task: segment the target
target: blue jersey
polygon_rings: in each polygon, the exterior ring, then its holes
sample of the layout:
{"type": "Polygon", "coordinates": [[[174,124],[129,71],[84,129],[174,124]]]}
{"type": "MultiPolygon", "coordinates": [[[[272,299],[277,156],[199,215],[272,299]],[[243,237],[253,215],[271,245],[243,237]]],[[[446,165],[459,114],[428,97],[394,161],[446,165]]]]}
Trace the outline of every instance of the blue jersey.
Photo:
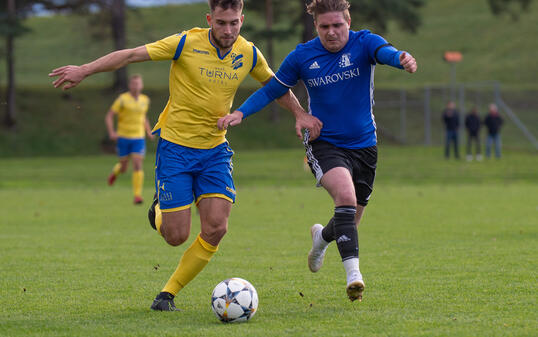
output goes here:
{"type": "Polygon", "coordinates": [[[374,98],[374,71],[376,63],[376,54],[381,47],[388,46],[387,42],[381,37],[365,29],[357,32],[349,30],[349,40],[343,49],[335,53],[330,52],[324,48],[320,41],[319,37],[300,45],[286,57],[275,77],[282,84],[290,88],[296,85],[299,79],[302,79],[308,91],[310,113],[322,121],[323,125],[319,139],[326,141],[340,147],[354,149],[369,147],[377,144],[376,126],[373,114],[374,98]]]}

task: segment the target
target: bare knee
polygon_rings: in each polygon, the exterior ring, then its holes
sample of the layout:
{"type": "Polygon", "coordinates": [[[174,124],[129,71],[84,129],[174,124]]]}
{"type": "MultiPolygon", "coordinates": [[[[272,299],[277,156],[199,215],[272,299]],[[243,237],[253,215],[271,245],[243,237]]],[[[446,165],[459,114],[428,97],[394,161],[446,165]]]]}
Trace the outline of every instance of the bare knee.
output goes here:
{"type": "Polygon", "coordinates": [[[202,227],[202,233],[205,240],[213,244],[218,244],[227,232],[227,218],[220,216],[207,216],[204,220],[202,227]]]}
{"type": "Polygon", "coordinates": [[[190,229],[172,225],[171,226],[163,223],[161,227],[161,232],[165,240],[169,245],[174,246],[178,246],[184,243],[188,238],[190,233],[190,229]]]}
{"type": "Polygon", "coordinates": [[[340,191],[335,195],[334,200],[336,206],[355,206],[357,202],[356,201],[356,197],[354,193],[354,191],[347,190],[344,190],[340,191]]]}
{"type": "Polygon", "coordinates": [[[120,164],[121,164],[120,168],[120,172],[123,173],[125,173],[127,171],[128,163],[127,161],[121,161],[120,164]]]}

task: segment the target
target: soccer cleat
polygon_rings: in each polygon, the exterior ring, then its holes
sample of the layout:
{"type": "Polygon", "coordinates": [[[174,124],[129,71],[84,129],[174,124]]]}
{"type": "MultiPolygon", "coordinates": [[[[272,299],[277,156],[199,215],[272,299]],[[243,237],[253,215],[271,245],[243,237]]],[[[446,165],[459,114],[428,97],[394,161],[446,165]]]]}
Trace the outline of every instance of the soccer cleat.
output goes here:
{"type": "Polygon", "coordinates": [[[109,176],[107,182],[108,180],[108,185],[111,186],[113,185],[117,177],[114,173],[111,173],[109,176]]]}
{"type": "Polygon", "coordinates": [[[316,224],[311,227],[312,247],[308,254],[308,265],[311,272],[315,272],[319,271],[323,264],[324,256],[328,245],[326,244],[321,236],[321,231],[324,227],[320,224],[316,224]]]}
{"type": "Polygon", "coordinates": [[[133,203],[136,205],[137,204],[142,204],[143,202],[143,198],[139,196],[135,196],[134,199],[133,203]]]}
{"type": "Polygon", "coordinates": [[[365,285],[359,272],[350,278],[348,278],[348,283],[346,287],[346,291],[349,299],[353,301],[357,300],[362,301],[362,295],[365,288],[365,285]]]}
{"type": "Polygon", "coordinates": [[[158,200],[157,193],[155,193],[152,204],[151,205],[148,211],[148,219],[151,226],[154,230],[157,230],[155,222],[155,217],[156,215],[155,208],[158,203],[158,200]]]}
{"type": "Polygon", "coordinates": [[[167,292],[162,292],[157,295],[150,308],[153,310],[158,311],[181,311],[180,309],[176,308],[176,307],[173,301],[174,297],[173,295],[167,292]]]}

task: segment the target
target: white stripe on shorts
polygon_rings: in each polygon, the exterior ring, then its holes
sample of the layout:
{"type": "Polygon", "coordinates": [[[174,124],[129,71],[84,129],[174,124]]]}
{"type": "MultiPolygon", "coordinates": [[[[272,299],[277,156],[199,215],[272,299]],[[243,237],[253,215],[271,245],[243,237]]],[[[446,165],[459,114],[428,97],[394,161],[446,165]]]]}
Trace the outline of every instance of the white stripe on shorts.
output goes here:
{"type": "Polygon", "coordinates": [[[317,182],[317,187],[321,187],[321,181],[323,174],[323,172],[320,166],[318,161],[313,154],[312,150],[312,146],[309,143],[309,131],[305,129],[305,133],[303,139],[303,143],[305,147],[307,159],[313,170],[314,170],[317,182]]]}

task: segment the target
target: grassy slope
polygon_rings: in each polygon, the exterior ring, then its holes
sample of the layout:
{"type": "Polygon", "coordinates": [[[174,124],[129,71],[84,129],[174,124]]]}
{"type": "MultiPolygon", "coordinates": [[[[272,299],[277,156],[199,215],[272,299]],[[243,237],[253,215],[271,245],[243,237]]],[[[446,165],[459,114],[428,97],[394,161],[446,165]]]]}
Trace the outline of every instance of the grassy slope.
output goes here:
{"type": "MultiPolygon", "coordinates": [[[[411,77],[393,70],[377,69],[377,87],[401,87],[406,86],[421,87],[425,84],[446,83],[449,79],[449,66],[442,61],[442,55],[445,50],[461,50],[464,55],[464,62],[458,66],[458,79],[463,81],[500,80],[507,88],[522,89],[538,89],[538,83],[533,75],[538,72],[535,56],[538,46],[538,40],[531,37],[538,35],[538,27],[535,23],[538,17],[538,5],[533,4],[528,12],[521,16],[520,21],[513,21],[507,17],[496,18],[490,13],[485,0],[476,1],[454,0],[449,2],[429,0],[422,10],[423,23],[417,35],[402,32],[395,25],[391,25],[386,37],[398,47],[407,49],[415,55],[420,64],[420,72],[411,77]]],[[[47,18],[34,18],[27,21],[33,32],[17,40],[17,62],[18,84],[27,86],[42,85],[48,82],[46,75],[50,69],[67,63],[80,64],[111,50],[111,43],[105,39],[92,40],[88,32],[92,30],[85,18],[58,16],[47,18]]],[[[128,46],[134,46],[161,38],[193,26],[205,26],[206,3],[201,4],[143,9],[130,12],[128,18],[128,46]]],[[[162,87],[167,85],[167,64],[132,65],[131,72],[143,72],[149,85],[162,87]]],[[[282,60],[298,41],[297,37],[291,37],[288,41],[279,42],[276,49],[276,60],[282,60]]],[[[109,75],[98,75],[91,83],[104,84],[109,83],[109,75]]],[[[264,22],[246,11],[246,20],[250,23],[264,22]]],[[[355,29],[364,28],[358,23],[354,24],[355,29]]],[[[0,84],[5,83],[5,78],[0,78],[0,84]]],[[[258,41],[262,49],[264,44],[258,41]]]]}
{"type": "MultiPolygon", "coordinates": [[[[399,109],[385,108],[382,104],[388,100],[398,100],[399,92],[379,89],[397,87],[420,87],[425,84],[440,83],[447,81],[449,67],[441,61],[442,50],[455,49],[464,51],[465,62],[458,66],[458,78],[467,81],[501,79],[506,89],[503,96],[533,133],[538,135],[538,101],[535,94],[537,82],[534,77],[537,65],[533,60],[533,50],[538,49],[538,40],[528,37],[536,35],[538,27],[534,22],[538,15],[538,7],[535,3],[516,23],[505,17],[495,18],[489,12],[485,1],[457,1],[452,2],[428,1],[422,10],[424,23],[417,36],[401,32],[393,24],[386,36],[393,43],[413,51],[422,66],[420,72],[412,76],[386,67],[378,67],[376,71],[376,120],[381,130],[379,139],[384,140],[383,130],[394,136],[400,136],[399,109]],[[509,53],[514,47],[518,53],[509,53]]],[[[105,135],[102,118],[114,96],[100,89],[110,83],[111,74],[97,74],[72,92],[72,100],[62,100],[58,91],[42,89],[51,81],[46,75],[51,68],[67,63],[79,64],[111,50],[111,41],[91,39],[87,18],[63,16],[49,18],[33,18],[28,21],[34,32],[17,40],[17,81],[27,91],[19,90],[18,102],[19,128],[17,134],[0,133],[0,156],[15,155],[96,153],[100,151],[99,144],[105,135]],[[74,129],[78,136],[69,135],[74,129]]],[[[161,7],[131,11],[129,15],[129,46],[135,46],[193,26],[205,26],[206,3],[193,5],[161,7]]],[[[295,140],[291,120],[285,117],[281,124],[267,125],[267,112],[249,119],[248,123],[230,133],[229,138],[235,148],[278,147],[301,147],[295,140]]],[[[130,73],[139,72],[145,76],[147,91],[153,100],[149,119],[154,122],[167,99],[168,72],[169,66],[167,61],[130,65],[130,73]]],[[[423,91],[418,88],[408,93],[409,99],[419,103],[408,107],[407,140],[411,145],[423,143],[423,91]]],[[[434,92],[432,99],[432,139],[434,144],[443,143],[443,131],[439,115],[447,99],[447,92],[434,92]]],[[[530,144],[509,121],[502,130],[505,146],[530,149],[530,144]]],[[[491,92],[469,91],[467,95],[467,109],[473,103],[478,103],[482,114],[487,103],[493,100],[491,92]]],[[[276,49],[277,59],[281,59],[297,44],[294,37],[280,43],[276,49]]],[[[234,104],[242,102],[256,84],[250,79],[239,91],[234,104]]],[[[246,21],[262,22],[247,12],[246,21]]]]}
{"type": "MultiPolygon", "coordinates": [[[[437,153],[427,149],[382,147],[375,193],[360,229],[361,245],[361,268],[368,286],[363,303],[350,303],[345,299],[343,274],[336,249],[331,247],[322,271],[312,275],[306,268],[305,255],[309,248],[308,228],[313,222],[326,221],[330,216],[330,201],[324,190],[314,189],[311,174],[302,171],[301,151],[239,152],[236,156],[235,173],[239,195],[230,220],[230,230],[215,258],[199,277],[182,292],[177,301],[183,313],[151,313],[147,306],[173,270],[186,245],[179,248],[168,247],[146,226],[145,207],[138,208],[131,205],[129,179],[123,176],[114,188],[105,187],[104,179],[113,161],[112,157],[45,158],[4,160],[0,168],[1,229],[0,236],[2,275],[0,279],[0,336],[220,336],[224,335],[245,336],[533,336],[538,326],[535,313],[537,236],[536,225],[537,185],[536,158],[513,153],[506,161],[460,164],[438,160],[437,153]],[[259,312],[249,324],[221,325],[209,309],[210,292],[219,281],[230,276],[244,277],[254,284],[260,296],[259,312]]],[[[151,181],[147,181],[146,198],[151,196],[151,181]]],[[[195,218],[193,232],[198,232],[199,221],[195,218]]],[[[147,173],[152,164],[146,160],[147,173]]]]}

